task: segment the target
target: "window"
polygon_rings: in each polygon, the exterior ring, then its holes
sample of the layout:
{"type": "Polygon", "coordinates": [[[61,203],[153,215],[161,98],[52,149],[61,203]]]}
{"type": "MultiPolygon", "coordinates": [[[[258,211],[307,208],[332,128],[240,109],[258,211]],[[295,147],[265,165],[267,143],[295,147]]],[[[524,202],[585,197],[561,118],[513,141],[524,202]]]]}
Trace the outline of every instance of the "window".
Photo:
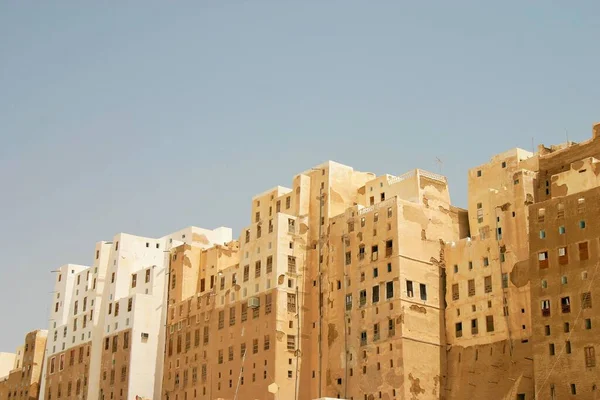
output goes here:
{"type": "Polygon", "coordinates": [[[579,228],[581,229],[585,229],[586,225],[586,224],[585,220],[580,220],[579,223],[579,228]]]}
{"type": "Polygon", "coordinates": [[[577,394],[576,389],[576,384],[570,384],[571,392],[572,395],[576,395],[577,394]]]}
{"type": "Polygon", "coordinates": [[[374,303],[379,302],[379,285],[372,287],[372,302],[374,303]]]}
{"type": "Polygon", "coordinates": [[[570,313],[570,297],[566,296],[568,297],[562,297],[561,300],[561,308],[563,313],[570,313]]]}
{"type": "Polygon", "coordinates": [[[550,343],[549,346],[549,355],[554,356],[555,354],[555,347],[554,343],[550,343]]]}
{"type": "Polygon", "coordinates": [[[265,351],[270,349],[270,339],[269,335],[265,335],[264,338],[264,349],[265,351]]]}
{"type": "Polygon", "coordinates": [[[587,318],[589,319],[585,319],[584,324],[586,330],[588,330],[592,328],[592,326],[591,319],[587,318]]]}
{"type": "Polygon", "coordinates": [[[550,302],[550,300],[542,300],[541,303],[542,316],[547,317],[551,315],[550,302]]]}
{"type": "Polygon", "coordinates": [[[559,234],[565,234],[566,230],[564,226],[559,226],[559,234]]]}
{"type": "Polygon", "coordinates": [[[131,283],[131,287],[134,288],[136,287],[137,281],[137,274],[133,274],[132,276],[131,283]]]}
{"type": "Polygon", "coordinates": [[[561,278],[561,283],[562,285],[566,285],[568,283],[568,279],[566,275],[563,275],[561,278]]]}
{"type": "Polygon", "coordinates": [[[236,315],[235,311],[236,311],[235,307],[231,307],[229,310],[229,326],[231,326],[235,325],[236,319],[236,315]]]}
{"type": "Polygon", "coordinates": [[[380,327],[379,323],[377,323],[373,325],[373,340],[376,341],[380,339],[380,327]]]}
{"type": "Polygon", "coordinates": [[[475,295],[475,281],[474,279],[470,279],[469,281],[468,279],[468,296],[471,297],[475,295]]]}
{"type": "Polygon", "coordinates": [[[291,206],[291,197],[289,196],[287,197],[286,198],[286,209],[289,209],[291,206]]]}
{"type": "Polygon", "coordinates": [[[591,292],[585,292],[581,294],[581,304],[582,309],[591,308],[592,308],[592,303],[591,292]]]}
{"type": "Polygon", "coordinates": [[[243,281],[246,282],[249,280],[249,265],[245,265],[243,269],[243,281]]]}
{"type": "Polygon", "coordinates": [[[488,257],[484,257],[483,260],[483,266],[485,267],[489,266],[489,259],[488,257]]]}
{"type": "Polygon", "coordinates": [[[490,276],[486,276],[484,279],[484,292],[487,293],[491,293],[492,291],[492,277],[490,276]]]}
{"type": "Polygon", "coordinates": [[[459,322],[455,324],[455,334],[456,338],[458,338],[462,337],[462,324],[463,323],[459,322]]]}
{"type": "Polygon", "coordinates": [[[477,170],[477,177],[481,177],[482,175],[482,171],[481,170],[477,170]]]}
{"type": "Polygon", "coordinates": [[[258,352],[259,346],[258,339],[253,339],[253,354],[257,354],[258,352]]]}
{"type": "Polygon", "coordinates": [[[376,261],[378,258],[378,245],[373,245],[372,248],[371,253],[371,257],[372,261],[376,261]]]}
{"type": "Polygon", "coordinates": [[[293,335],[287,335],[287,349],[290,350],[295,350],[296,348],[295,336],[293,335]]]}
{"type": "Polygon", "coordinates": [[[508,288],[508,274],[506,273],[502,273],[502,288],[508,288]]]}
{"type": "Polygon", "coordinates": [[[538,262],[539,268],[543,269],[544,268],[548,268],[548,251],[538,252],[538,262]]]}
{"type": "Polygon", "coordinates": [[[393,240],[387,240],[386,243],[386,257],[390,257],[392,255],[393,251],[393,240]]]}
{"type": "Polygon", "coordinates": [[[175,289],[176,285],[176,276],[174,273],[172,276],[171,289],[175,289]]]}
{"type": "Polygon", "coordinates": [[[346,297],[346,310],[351,310],[352,308],[352,294],[347,294],[346,297]]]}
{"type": "Polygon", "coordinates": [[[408,280],[406,282],[406,287],[407,297],[412,298],[413,296],[413,282],[408,280]]]}
{"type": "Polygon", "coordinates": [[[150,269],[147,269],[145,272],[145,283],[151,282],[150,281],[151,273],[150,269]]]}
{"type": "Polygon", "coordinates": [[[359,294],[359,304],[361,307],[365,305],[366,303],[367,293],[366,295],[366,290],[361,290],[359,294]]]}
{"type": "Polygon", "coordinates": [[[540,229],[539,234],[540,239],[545,239],[546,237],[546,235],[545,230],[541,230],[540,229]]]}
{"type": "Polygon", "coordinates": [[[257,278],[261,276],[261,261],[256,261],[255,266],[255,278],[257,278]]]}
{"type": "Polygon", "coordinates": [[[579,254],[579,258],[581,261],[588,260],[589,256],[588,249],[588,242],[586,241],[587,242],[582,242],[578,244],[579,254]]]}
{"type": "MultiPolygon", "coordinates": [[[[360,245],[359,248],[359,260],[363,260],[365,257],[365,247],[364,245],[360,245]]],[[[347,263],[349,263],[348,260],[348,256],[349,252],[347,252],[347,263]]],[[[350,257],[351,259],[351,254],[350,257]]]]}
{"type": "Polygon", "coordinates": [[[453,284],[452,287],[452,299],[455,300],[459,300],[460,296],[459,291],[459,285],[457,284],[453,284]]]}
{"type": "Polygon", "coordinates": [[[584,347],[585,363],[586,367],[595,367],[595,348],[592,346],[587,346],[589,347],[584,347]]]}
{"type": "Polygon", "coordinates": [[[486,326],[487,332],[493,332],[494,330],[494,320],[493,315],[490,315],[486,316],[486,326]]]}
{"type": "Polygon", "coordinates": [[[288,312],[296,312],[296,295],[294,294],[288,293],[287,296],[287,306],[288,312]]]}
{"type": "MultiPolygon", "coordinates": [[[[272,294],[270,293],[265,295],[265,314],[270,314],[272,310],[272,294]]],[[[242,306],[242,318],[244,315],[244,309],[242,306]]],[[[289,299],[288,298],[288,303],[289,303],[289,299]]],[[[288,310],[289,308],[289,304],[288,305],[288,310]]],[[[294,300],[294,304],[295,306],[295,302],[294,300]]],[[[241,320],[244,321],[245,319],[241,320]]],[[[246,313],[247,315],[247,310],[246,313]]]]}
{"type": "Polygon", "coordinates": [[[366,331],[362,331],[361,334],[361,343],[360,341],[361,346],[365,346],[367,343],[367,333],[366,331]]]}
{"type": "Polygon", "coordinates": [[[426,285],[421,283],[419,286],[420,286],[420,296],[421,300],[426,301],[427,299],[427,290],[426,285]]]}
{"type": "Polygon", "coordinates": [[[565,344],[565,350],[566,354],[571,354],[571,345],[570,341],[566,341],[565,344]]]}
{"type": "Polygon", "coordinates": [[[564,331],[565,333],[569,333],[570,331],[570,324],[567,322],[565,322],[564,325],[564,331]]]}
{"type": "Polygon", "coordinates": [[[225,311],[221,310],[218,315],[218,329],[222,329],[224,326],[224,312],[225,311]]]}
{"type": "Polygon", "coordinates": [[[296,257],[292,256],[288,256],[288,273],[296,273],[296,257]]]}
{"type": "Polygon", "coordinates": [[[476,335],[474,334],[478,334],[478,326],[477,319],[472,319],[471,322],[471,334],[476,335]]]}
{"type": "Polygon", "coordinates": [[[394,286],[393,281],[390,281],[386,283],[386,299],[390,299],[393,298],[394,290],[394,286]]]}
{"type": "Polygon", "coordinates": [[[547,287],[547,281],[545,280],[541,280],[541,285],[542,289],[548,288],[547,287]]]}
{"type": "Polygon", "coordinates": [[[558,248],[559,264],[564,265],[568,263],[568,256],[567,247],[560,247],[558,248]]]}
{"type": "Polygon", "coordinates": [[[551,332],[550,326],[549,325],[545,325],[545,330],[544,328],[545,336],[550,336],[551,332]]]}
{"type": "Polygon", "coordinates": [[[395,334],[395,324],[394,319],[388,319],[388,335],[389,337],[393,337],[395,334]]]}

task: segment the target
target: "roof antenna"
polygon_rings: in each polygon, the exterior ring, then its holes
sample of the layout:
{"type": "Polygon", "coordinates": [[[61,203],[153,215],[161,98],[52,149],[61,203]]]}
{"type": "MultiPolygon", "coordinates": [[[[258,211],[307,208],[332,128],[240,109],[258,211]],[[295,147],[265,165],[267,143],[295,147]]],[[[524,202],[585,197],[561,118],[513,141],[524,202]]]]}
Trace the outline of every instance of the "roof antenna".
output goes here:
{"type": "Polygon", "coordinates": [[[438,157],[436,157],[436,162],[438,165],[438,169],[440,176],[442,173],[443,161],[438,157]]]}

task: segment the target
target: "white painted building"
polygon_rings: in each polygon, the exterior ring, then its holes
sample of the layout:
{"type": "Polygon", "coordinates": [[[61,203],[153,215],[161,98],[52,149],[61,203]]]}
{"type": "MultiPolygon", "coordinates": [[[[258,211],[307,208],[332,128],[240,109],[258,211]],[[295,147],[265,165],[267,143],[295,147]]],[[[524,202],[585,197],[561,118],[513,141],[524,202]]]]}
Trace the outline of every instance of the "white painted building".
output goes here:
{"type": "Polygon", "coordinates": [[[41,388],[40,399],[45,399],[51,392],[51,398],[56,398],[55,392],[76,391],[87,392],[87,399],[116,398],[155,398],[155,392],[159,398],[162,383],[163,359],[165,339],[166,303],[169,263],[169,251],[172,247],[187,243],[204,248],[232,241],[232,229],[221,227],[211,231],[196,227],[189,227],[160,238],[147,238],[121,233],[116,235],[111,242],[100,242],[96,244],[94,262],[92,266],[68,264],[57,269],[55,287],[52,296],[48,339],[41,388]],[[106,372],[106,357],[103,353],[106,340],[125,331],[130,332],[126,359],[128,364],[126,392],[116,397],[107,394],[106,372]],[[80,352],[79,357],[87,371],[81,389],[79,379],[75,390],[73,381],[83,374],[72,359],[75,352],[80,352]]]}

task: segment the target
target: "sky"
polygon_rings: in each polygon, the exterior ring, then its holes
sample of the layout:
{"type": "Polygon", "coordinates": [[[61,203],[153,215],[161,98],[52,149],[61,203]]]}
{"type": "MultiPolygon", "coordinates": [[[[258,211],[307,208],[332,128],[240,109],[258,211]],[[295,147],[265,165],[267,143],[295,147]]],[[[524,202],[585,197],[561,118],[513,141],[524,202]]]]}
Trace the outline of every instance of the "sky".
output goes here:
{"type": "Polygon", "coordinates": [[[121,232],[156,238],[190,225],[208,228],[231,226],[236,237],[250,221],[251,197],[277,185],[290,186],[293,175],[330,159],[370,173],[399,175],[415,167],[440,172],[436,157],[442,159],[441,172],[448,176],[453,203],[466,206],[467,170],[488,161],[493,155],[518,146],[530,150],[535,145],[590,139],[592,123],[600,120],[599,2],[517,1],[490,2],[470,1],[224,1],[34,2],[7,0],[0,3],[0,251],[3,256],[0,265],[0,351],[14,351],[29,330],[47,329],[54,268],[67,263],[92,264],[95,243],[121,232]]]}

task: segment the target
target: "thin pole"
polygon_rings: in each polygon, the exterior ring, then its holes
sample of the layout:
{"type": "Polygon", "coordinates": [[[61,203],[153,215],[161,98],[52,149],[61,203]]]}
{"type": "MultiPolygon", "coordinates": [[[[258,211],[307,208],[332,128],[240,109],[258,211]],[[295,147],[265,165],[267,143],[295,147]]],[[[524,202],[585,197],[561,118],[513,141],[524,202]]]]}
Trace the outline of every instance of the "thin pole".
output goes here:
{"type": "MultiPolygon", "coordinates": [[[[297,283],[296,288],[296,303],[297,311],[296,315],[297,319],[296,323],[297,327],[297,340],[298,346],[295,352],[296,363],[295,384],[295,399],[297,400],[298,396],[298,372],[299,368],[298,361],[300,350],[301,337],[300,334],[300,301],[298,285],[297,283]]],[[[298,280],[295,281],[298,282],[298,280]]]]}
{"type": "Polygon", "coordinates": [[[321,398],[322,396],[322,264],[321,260],[322,256],[322,230],[323,208],[323,188],[320,188],[320,192],[319,199],[320,203],[319,212],[319,222],[318,220],[319,228],[318,232],[319,234],[318,274],[319,288],[319,328],[318,351],[318,367],[319,373],[318,386],[318,397],[321,398]]]}
{"type": "MultiPolygon", "coordinates": [[[[347,338],[348,331],[347,327],[348,311],[346,302],[346,298],[344,298],[344,330],[345,364],[345,372],[344,393],[344,397],[348,398],[347,394],[348,380],[348,336],[347,338]]],[[[344,291],[346,297],[347,295],[347,279],[346,268],[345,264],[342,264],[344,271],[343,275],[344,285],[344,291]]],[[[343,251],[342,255],[346,253],[346,233],[343,233],[342,237],[343,247],[343,251]]]]}

